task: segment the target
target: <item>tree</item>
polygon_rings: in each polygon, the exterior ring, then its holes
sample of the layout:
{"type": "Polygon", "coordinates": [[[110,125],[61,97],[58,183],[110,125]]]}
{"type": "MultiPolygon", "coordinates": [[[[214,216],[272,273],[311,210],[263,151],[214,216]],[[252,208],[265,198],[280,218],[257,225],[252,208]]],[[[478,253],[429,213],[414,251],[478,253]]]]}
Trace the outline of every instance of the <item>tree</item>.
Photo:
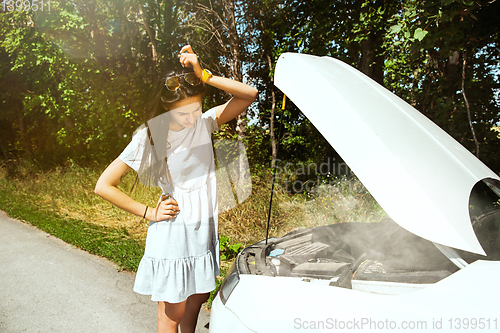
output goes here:
{"type": "MultiPolygon", "coordinates": [[[[51,12],[17,11],[3,13],[0,17],[0,82],[2,101],[0,105],[1,151],[3,160],[25,156],[46,166],[63,163],[69,158],[77,161],[108,160],[116,156],[129,139],[134,129],[143,121],[142,106],[146,103],[160,72],[177,61],[177,53],[184,44],[190,43],[208,68],[218,74],[252,82],[260,90],[259,103],[222,135],[237,135],[256,150],[249,152],[256,164],[267,164],[266,155],[276,159],[277,142],[281,141],[280,159],[321,161],[335,153],[296,107],[289,103],[285,112],[279,110],[282,95],[273,84],[274,66],[282,52],[299,52],[335,57],[359,69],[416,107],[495,169],[500,169],[500,161],[496,156],[499,141],[491,127],[499,122],[498,79],[499,48],[498,26],[500,9],[498,0],[452,0],[434,1],[400,0],[396,1],[380,0],[301,1],[293,0],[233,0],[169,1],[68,0],[52,1],[51,12]],[[276,119],[281,119],[284,133],[279,139],[276,119]],[[245,124],[251,118],[252,125],[245,124]]],[[[228,96],[209,88],[204,104],[209,107],[223,102],[228,96]]]]}
{"type": "MultiPolygon", "coordinates": [[[[244,60],[241,51],[245,46],[245,40],[240,35],[238,29],[244,24],[244,2],[231,0],[222,0],[218,2],[209,1],[205,1],[195,2],[190,5],[186,5],[186,15],[184,19],[184,25],[186,30],[196,31],[198,35],[193,38],[198,41],[198,46],[203,46],[203,51],[204,61],[208,63],[208,67],[214,69],[218,74],[227,76],[241,82],[243,81],[243,76],[242,65],[244,60]]],[[[234,130],[237,135],[239,140],[245,141],[245,132],[247,120],[247,115],[244,111],[236,119],[234,126],[234,130]]]]}
{"type": "Polygon", "coordinates": [[[493,153],[498,147],[498,139],[491,129],[499,120],[499,106],[494,94],[499,85],[498,79],[495,75],[495,67],[498,62],[498,19],[500,19],[500,4],[495,1],[450,1],[439,2],[434,1],[418,2],[408,2],[407,10],[393,20],[388,40],[388,47],[393,53],[386,81],[389,86],[415,106],[469,149],[479,155],[480,146],[484,146],[484,153],[480,157],[493,168],[497,170],[500,165],[498,160],[493,153]]]}
{"type": "Polygon", "coordinates": [[[499,113],[498,100],[493,96],[499,84],[492,64],[498,64],[498,5],[498,1],[470,1],[466,0],[428,1],[415,1],[349,0],[332,2],[321,0],[303,2],[290,0],[285,2],[284,9],[288,12],[286,21],[290,26],[290,33],[283,40],[283,44],[300,52],[332,56],[351,64],[412,104],[472,151],[478,150],[478,145],[485,146],[483,158],[492,168],[500,168],[497,160],[492,153],[499,143],[491,129],[498,121],[499,113]],[[466,96],[469,102],[470,122],[467,116],[466,96]]]}

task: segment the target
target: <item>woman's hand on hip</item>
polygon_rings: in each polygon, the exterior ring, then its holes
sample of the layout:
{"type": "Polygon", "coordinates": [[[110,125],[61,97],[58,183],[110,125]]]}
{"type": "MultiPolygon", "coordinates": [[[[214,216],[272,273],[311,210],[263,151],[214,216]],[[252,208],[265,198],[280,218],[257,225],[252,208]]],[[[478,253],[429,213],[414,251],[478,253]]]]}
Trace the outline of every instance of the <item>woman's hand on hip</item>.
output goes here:
{"type": "Polygon", "coordinates": [[[153,212],[151,221],[156,222],[168,219],[172,219],[176,217],[180,211],[178,204],[176,200],[164,194],[162,194],[161,198],[153,212]]]}

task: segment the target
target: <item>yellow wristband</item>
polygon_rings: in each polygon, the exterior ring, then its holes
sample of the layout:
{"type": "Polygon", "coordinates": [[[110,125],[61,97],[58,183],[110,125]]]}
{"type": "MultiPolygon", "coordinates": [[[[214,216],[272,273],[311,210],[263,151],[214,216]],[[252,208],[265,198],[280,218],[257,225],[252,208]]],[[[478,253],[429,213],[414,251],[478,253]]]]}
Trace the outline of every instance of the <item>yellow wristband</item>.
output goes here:
{"type": "Polygon", "coordinates": [[[202,72],[201,82],[206,83],[207,80],[213,76],[213,75],[208,69],[204,69],[202,72]]]}

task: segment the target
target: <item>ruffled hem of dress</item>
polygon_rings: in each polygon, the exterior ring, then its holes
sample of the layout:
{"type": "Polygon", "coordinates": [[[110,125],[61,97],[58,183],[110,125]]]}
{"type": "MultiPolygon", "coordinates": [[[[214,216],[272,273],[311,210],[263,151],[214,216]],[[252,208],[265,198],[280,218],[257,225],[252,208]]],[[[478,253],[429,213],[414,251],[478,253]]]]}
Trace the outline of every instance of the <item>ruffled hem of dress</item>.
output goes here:
{"type": "Polygon", "coordinates": [[[140,294],[151,295],[151,301],[165,301],[171,303],[176,303],[185,301],[190,295],[210,292],[216,288],[215,277],[220,274],[220,270],[211,252],[208,252],[201,256],[176,259],[158,259],[144,256],[141,260],[138,269],[133,290],[140,294]]]}

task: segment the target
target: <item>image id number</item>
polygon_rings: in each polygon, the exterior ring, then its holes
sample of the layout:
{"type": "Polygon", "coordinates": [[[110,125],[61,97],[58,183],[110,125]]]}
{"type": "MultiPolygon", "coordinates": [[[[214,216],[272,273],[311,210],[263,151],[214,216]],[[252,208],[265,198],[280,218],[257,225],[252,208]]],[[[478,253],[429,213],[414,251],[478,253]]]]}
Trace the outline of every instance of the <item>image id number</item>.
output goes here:
{"type": "Polygon", "coordinates": [[[463,329],[488,329],[486,330],[494,329],[494,330],[498,329],[498,322],[497,318],[489,319],[491,318],[451,318],[447,321],[449,322],[450,329],[458,330],[463,329]]]}
{"type": "Polygon", "coordinates": [[[28,10],[37,11],[50,11],[50,0],[2,0],[2,7],[3,11],[15,11],[13,10],[22,11],[30,11],[28,10]]]}

